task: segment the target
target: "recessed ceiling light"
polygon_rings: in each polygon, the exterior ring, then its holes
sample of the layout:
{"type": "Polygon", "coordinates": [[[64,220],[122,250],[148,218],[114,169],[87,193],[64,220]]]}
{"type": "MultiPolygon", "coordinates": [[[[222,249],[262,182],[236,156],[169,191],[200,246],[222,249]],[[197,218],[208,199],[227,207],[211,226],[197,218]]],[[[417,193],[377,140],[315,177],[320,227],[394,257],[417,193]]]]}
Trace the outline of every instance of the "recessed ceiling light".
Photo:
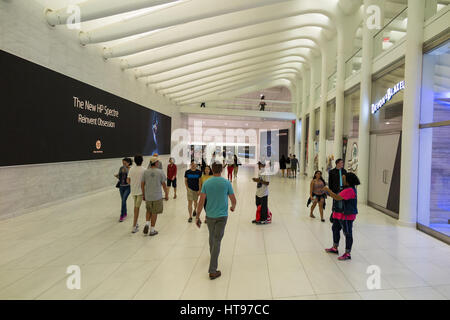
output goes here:
{"type": "Polygon", "coordinates": [[[386,122],[386,125],[390,125],[390,122],[386,122]]]}

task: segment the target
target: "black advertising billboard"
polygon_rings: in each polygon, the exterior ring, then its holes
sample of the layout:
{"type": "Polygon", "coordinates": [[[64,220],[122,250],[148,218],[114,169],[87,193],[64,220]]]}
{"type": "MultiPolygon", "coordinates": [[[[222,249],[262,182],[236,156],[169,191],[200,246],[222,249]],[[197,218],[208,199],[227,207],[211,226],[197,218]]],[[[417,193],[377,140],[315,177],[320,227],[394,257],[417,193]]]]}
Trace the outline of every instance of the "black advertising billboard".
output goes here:
{"type": "Polygon", "coordinates": [[[0,123],[1,151],[0,166],[6,166],[96,159],[117,158],[138,154],[149,155],[155,152],[162,154],[170,154],[171,130],[171,118],[162,114],[84,83],[0,50],[0,95],[0,108],[1,112],[0,123]]]}

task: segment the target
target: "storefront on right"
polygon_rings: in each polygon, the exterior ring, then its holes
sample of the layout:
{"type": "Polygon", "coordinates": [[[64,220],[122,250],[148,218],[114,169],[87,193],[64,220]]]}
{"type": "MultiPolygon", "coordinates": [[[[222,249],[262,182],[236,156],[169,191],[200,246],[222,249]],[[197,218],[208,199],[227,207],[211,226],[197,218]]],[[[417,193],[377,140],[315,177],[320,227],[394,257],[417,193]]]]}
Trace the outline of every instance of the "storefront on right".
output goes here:
{"type": "Polygon", "coordinates": [[[373,207],[397,219],[399,218],[400,195],[401,155],[402,151],[402,137],[403,106],[405,82],[404,80],[405,72],[405,66],[404,59],[403,59],[386,68],[381,72],[373,76],[372,85],[370,144],[369,183],[368,204],[373,207]]]}
{"type": "Polygon", "coordinates": [[[450,39],[443,43],[425,51],[423,59],[423,67],[421,101],[419,176],[418,197],[418,228],[450,244],[450,39]]]}

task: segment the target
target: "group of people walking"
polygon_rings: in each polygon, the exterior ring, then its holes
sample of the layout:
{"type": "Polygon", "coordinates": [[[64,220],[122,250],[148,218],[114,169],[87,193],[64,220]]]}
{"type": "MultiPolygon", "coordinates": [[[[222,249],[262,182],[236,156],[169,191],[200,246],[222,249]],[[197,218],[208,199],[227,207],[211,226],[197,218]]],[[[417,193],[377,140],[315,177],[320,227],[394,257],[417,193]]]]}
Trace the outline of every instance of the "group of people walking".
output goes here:
{"type": "MultiPolygon", "coordinates": [[[[223,169],[227,168],[227,179],[232,182],[234,177],[234,179],[236,179],[238,174],[239,166],[241,166],[241,163],[238,158],[236,154],[226,153],[224,150],[223,155],[223,169]]],[[[212,164],[216,162],[216,152],[213,152],[211,159],[210,170],[212,165],[212,164]]],[[[202,172],[204,172],[204,168],[206,167],[206,162],[203,157],[202,160],[202,172]]]]}
{"type": "Polygon", "coordinates": [[[288,158],[283,154],[280,159],[279,163],[282,176],[282,177],[295,178],[297,177],[298,163],[299,163],[297,157],[296,159],[296,155],[289,154],[288,158]]]}
{"type": "MultiPolygon", "coordinates": [[[[146,224],[144,228],[144,233],[153,236],[159,233],[155,229],[157,216],[163,212],[163,199],[168,200],[168,189],[167,185],[171,180],[167,179],[164,173],[161,169],[162,165],[156,153],[150,158],[149,167],[146,169],[142,167],[143,159],[142,155],[135,155],[134,160],[136,166],[131,167],[133,162],[129,157],[122,160],[123,166],[119,169],[119,173],[115,175],[119,180],[117,187],[119,188],[121,197],[121,214],[119,222],[123,222],[127,216],[127,207],[126,202],[130,193],[134,201],[134,215],[132,233],[138,232],[139,228],[138,221],[139,211],[143,201],[145,201],[146,209],[146,224]],[[164,190],[164,198],[162,195],[162,190],[164,190]]],[[[176,188],[176,177],[173,187],[176,188]]]]}
{"type": "MultiPolygon", "coordinates": [[[[238,164],[235,156],[222,162],[217,161],[214,153],[211,165],[206,165],[202,171],[196,162],[192,161],[189,168],[184,173],[185,186],[187,192],[189,223],[195,218],[196,225],[200,228],[202,223],[201,214],[205,211],[205,221],[209,229],[210,263],[208,271],[210,279],[220,278],[221,272],[217,269],[221,243],[228,218],[229,199],[231,203],[230,211],[234,213],[237,202],[231,183],[234,169],[238,164]],[[228,179],[221,177],[225,166],[233,170],[228,169],[228,179]]],[[[158,215],[163,213],[164,201],[168,201],[170,187],[174,188],[174,199],[176,199],[176,187],[177,168],[173,158],[168,159],[167,176],[162,169],[162,163],[156,153],[150,159],[149,168],[142,168],[143,157],[139,155],[134,157],[135,167],[131,158],[124,158],[116,178],[122,201],[121,208],[120,222],[124,221],[127,216],[126,202],[129,195],[133,196],[134,204],[134,215],[132,233],[139,232],[138,218],[141,205],[145,201],[146,211],[146,222],[143,233],[153,237],[159,233],[155,228],[158,215]]],[[[310,198],[313,203],[310,216],[314,218],[313,211],[318,204],[322,221],[324,221],[323,214],[325,199],[327,195],[333,198],[332,214],[329,219],[332,223],[333,247],[324,250],[329,253],[338,254],[338,248],[341,229],[346,239],[346,249],[344,254],[337,259],[342,260],[352,259],[350,254],[353,242],[352,227],[357,213],[356,186],[360,184],[358,178],[352,173],[347,173],[343,168],[343,162],[340,158],[336,163],[336,168],[330,171],[329,182],[327,186],[319,170],[311,183],[310,198]]],[[[258,176],[251,180],[256,183],[255,203],[261,216],[251,222],[262,225],[270,223],[268,200],[270,180],[264,162],[258,162],[258,176]]],[[[294,154],[289,160],[296,159],[294,154]]]]}

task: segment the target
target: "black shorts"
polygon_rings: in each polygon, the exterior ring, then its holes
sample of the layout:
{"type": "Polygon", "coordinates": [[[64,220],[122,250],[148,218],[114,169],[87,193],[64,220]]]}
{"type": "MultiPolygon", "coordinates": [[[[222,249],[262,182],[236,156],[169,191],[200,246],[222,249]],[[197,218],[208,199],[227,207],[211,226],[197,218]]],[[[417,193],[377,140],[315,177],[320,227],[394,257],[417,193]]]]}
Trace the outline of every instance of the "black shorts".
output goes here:
{"type": "Polygon", "coordinates": [[[173,180],[167,179],[167,187],[169,187],[173,186],[173,188],[176,188],[176,178],[173,180]]]}

